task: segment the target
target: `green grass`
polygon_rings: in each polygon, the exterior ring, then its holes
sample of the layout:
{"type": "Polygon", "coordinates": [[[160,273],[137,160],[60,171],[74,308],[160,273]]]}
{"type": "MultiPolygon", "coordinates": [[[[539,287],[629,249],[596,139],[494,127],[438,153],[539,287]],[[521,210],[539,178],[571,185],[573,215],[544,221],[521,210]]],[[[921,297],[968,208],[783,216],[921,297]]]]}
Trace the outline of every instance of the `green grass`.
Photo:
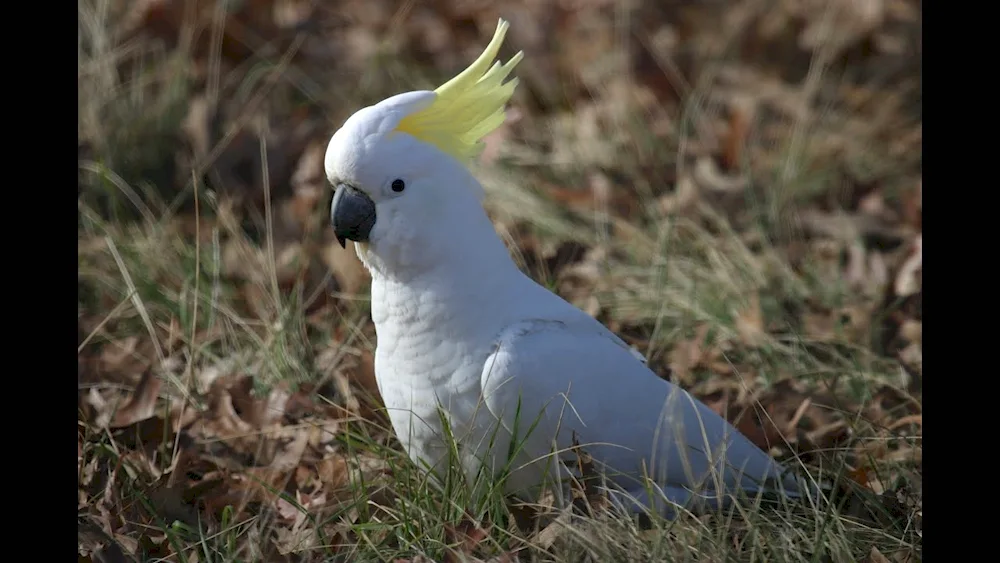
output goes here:
{"type": "MultiPolygon", "coordinates": [[[[488,192],[488,206],[516,261],[541,283],[594,314],[647,355],[652,368],[708,401],[727,401],[745,416],[787,422],[798,407],[805,413],[771,453],[826,479],[867,473],[875,490],[854,485],[848,502],[769,506],[754,498],[720,513],[638,522],[605,514],[560,514],[549,506],[517,507],[491,482],[467,483],[453,463],[438,481],[408,460],[370,397],[370,359],[375,343],[364,286],[355,295],[331,290],[331,274],[319,256],[332,241],[315,232],[281,233],[285,202],[276,198],[261,210],[247,207],[192,169],[204,165],[182,149],[180,127],[196,84],[188,44],[165,50],[159,42],[114,43],[115,3],[80,4],[80,156],[78,314],[80,329],[80,548],[91,560],[118,549],[136,560],[205,561],[459,561],[464,554],[493,561],[591,561],[861,561],[876,549],[892,562],[922,559],[920,389],[881,344],[883,319],[895,311],[881,303],[882,293],[861,291],[840,274],[847,247],[861,240],[806,235],[801,214],[836,202],[847,175],[882,182],[889,205],[902,196],[920,161],[888,143],[893,124],[866,121],[840,105],[808,120],[762,129],[748,139],[742,171],[747,186],[735,194],[701,190],[698,199],[666,209],[702,157],[684,153],[699,137],[698,116],[718,117],[717,83],[705,76],[673,117],[679,125],[667,134],[651,132],[651,109],[638,103],[597,124],[602,144],[571,129],[585,111],[581,100],[526,115],[514,129],[496,164],[475,169],[488,192]],[[161,382],[150,417],[118,427],[108,424],[148,369],[161,382]],[[552,186],[582,193],[601,180],[609,183],[611,199],[591,198],[570,205],[552,186]],[[557,247],[573,243],[585,251],[573,260],[555,260],[557,247]],[[830,139],[840,134],[858,148],[845,156],[830,148],[830,139]],[[688,349],[699,350],[702,359],[678,370],[688,349]],[[562,143],[558,160],[540,141],[562,143]],[[297,405],[270,415],[282,399],[297,405]]],[[[381,50],[392,65],[368,69],[355,92],[302,60],[282,75],[282,53],[225,69],[217,81],[232,113],[257,96],[268,100],[272,123],[281,123],[305,100],[344,112],[405,88],[436,83],[442,69],[414,72],[405,57],[381,50]]],[[[323,198],[309,213],[324,225],[323,198]]],[[[208,152],[222,151],[230,139],[223,136],[208,152]]],[[[831,70],[824,88],[841,79],[831,70]]]]}

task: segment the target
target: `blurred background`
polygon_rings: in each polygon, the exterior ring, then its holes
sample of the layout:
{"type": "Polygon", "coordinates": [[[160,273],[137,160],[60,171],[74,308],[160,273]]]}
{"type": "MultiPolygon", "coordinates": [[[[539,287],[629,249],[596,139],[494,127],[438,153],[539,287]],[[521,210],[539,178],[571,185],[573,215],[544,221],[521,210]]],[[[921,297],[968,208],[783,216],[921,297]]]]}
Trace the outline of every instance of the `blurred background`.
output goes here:
{"type": "MultiPolygon", "coordinates": [[[[465,0],[392,1],[384,0],[78,0],[80,514],[92,537],[81,532],[81,554],[116,546],[128,554],[185,552],[148,530],[172,521],[218,521],[228,504],[240,514],[270,510],[275,531],[301,525],[288,498],[304,508],[334,507],[359,466],[338,437],[346,420],[371,422],[370,438],[391,448],[392,436],[382,428],[372,364],[374,333],[368,314],[368,277],[352,250],[338,247],[328,225],[330,196],[321,161],[330,135],[355,110],[402,91],[434,88],[470,64],[491,38],[500,16],[512,22],[500,59],[525,51],[506,124],[490,136],[474,171],[488,191],[487,208],[522,269],[603,322],[648,356],[654,371],[694,392],[772,454],[818,464],[836,458],[860,485],[879,495],[905,490],[911,512],[920,489],[922,200],[921,7],[916,0],[465,0]],[[135,494],[170,514],[122,501],[135,494]],[[303,420],[324,432],[303,435],[303,420]]],[[[274,553],[293,552],[287,530],[272,536],[274,553]]]]}

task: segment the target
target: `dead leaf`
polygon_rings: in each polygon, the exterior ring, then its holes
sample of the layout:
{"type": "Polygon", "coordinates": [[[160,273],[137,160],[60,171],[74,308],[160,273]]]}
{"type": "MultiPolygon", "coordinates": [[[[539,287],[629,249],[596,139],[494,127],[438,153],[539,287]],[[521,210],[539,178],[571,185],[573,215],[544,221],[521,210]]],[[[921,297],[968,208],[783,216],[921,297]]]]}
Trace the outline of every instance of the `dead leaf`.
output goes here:
{"type": "Polygon", "coordinates": [[[918,231],[922,229],[922,180],[918,180],[915,189],[904,194],[903,199],[903,212],[904,222],[918,231]]]}
{"type": "Polygon", "coordinates": [[[457,563],[468,561],[482,542],[489,537],[489,527],[484,527],[467,515],[455,526],[445,524],[445,537],[449,547],[443,559],[444,563],[457,563]]]}
{"type": "Polygon", "coordinates": [[[916,344],[922,344],[922,322],[914,319],[907,319],[902,324],[900,328],[900,335],[908,342],[916,344]]]}
{"type": "Polygon", "coordinates": [[[147,369],[143,374],[135,391],[125,406],[117,411],[110,424],[110,428],[122,428],[153,417],[155,413],[156,402],[161,384],[159,378],[153,375],[152,370],[147,369]]]}
{"type": "Polygon", "coordinates": [[[275,502],[276,509],[279,514],[288,521],[297,522],[308,517],[309,511],[318,509],[326,504],[326,496],[323,492],[314,495],[306,494],[301,491],[295,491],[295,505],[282,497],[278,497],[275,502]]]}
{"type": "Polygon", "coordinates": [[[658,203],[661,213],[667,215],[685,212],[692,208],[699,198],[698,187],[697,183],[691,175],[685,174],[678,179],[673,192],[665,194],[659,198],[658,203]]]}
{"type": "Polygon", "coordinates": [[[837,53],[856,43],[880,26],[885,16],[885,0],[837,0],[828,2],[824,1],[802,2],[799,13],[807,22],[799,37],[799,43],[802,48],[812,50],[827,48],[837,53]]]}
{"type": "Polygon", "coordinates": [[[209,154],[213,137],[211,130],[213,114],[213,109],[206,95],[200,94],[190,98],[188,112],[181,125],[181,130],[185,135],[191,148],[194,162],[199,162],[209,154]]]}
{"type": "Polygon", "coordinates": [[[812,403],[810,398],[807,397],[802,401],[800,405],[796,410],[794,414],[785,427],[785,435],[791,436],[795,434],[795,430],[806,411],[812,403]]]}
{"type": "Polygon", "coordinates": [[[482,163],[486,165],[495,163],[500,153],[501,148],[509,135],[510,127],[521,120],[523,113],[516,108],[512,107],[507,110],[504,122],[496,129],[482,139],[485,146],[479,158],[482,163]]]}
{"type": "Polygon", "coordinates": [[[90,420],[93,425],[101,428],[106,427],[110,422],[114,413],[111,403],[105,398],[97,387],[91,387],[83,399],[82,402],[91,408],[93,415],[90,420]]]}
{"type": "Polygon", "coordinates": [[[313,220],[319,218],[315,216],[315,212],[324,195],[329,193],[324,170],[323,161],[326,149],[326,142],[313,141],[309,144],[299,158],[290,180],[293,188],[293,195],[291,204],[292,218],[303,232],[309,231],[318,225],[312,224],[313,220]]]}
{"type": "Polygon", "coordinates": [[[728,175],[720,170],[714,158],[707,155],[698,159],[692,172],[692,177],[698,186],[712,192],[725,194],[732,193],[742,193],[748,184],[748,180],[744,177],[737,175],[728,175]]]}
{"type": "Polygon", "coordinates": [[[735,326],[742,341],[746,346],[755,347],[760,345],[767,341],[767,334],[764,326],[763,315],[760,305],[760,299],[758,293],[752,293],[745,307],[736,315],[735,326]]]}
{"type": "Polygon", "coordinates": [[[308,445],[309,439],[309,432],[304,428],[286,427],[284,430],[284,435],[280,441],[285,443],[277,446],[275,454],[270,463],[270,467],[278,471],[293,471],[299,464],[308,445]],[[288,432],[292,434],[292,439],[289,441],[287,437],[288,432]]]}
{"type": "Polygon", "coordinates": [[[576,468],[580,478],[574,478],[571,484],[571,490],[573,497],[573,506],[582,514],[592,517],[598,512],[606,509],[610,506],[610,502],[600,485],[602,480],[595,468],[592,457],[585,449],[581,447],[577,436],[574,431],[571,453],[576,456],[576,468]]]}
{"type": "Polygon", "coordinates": [[[920,293],[922,276],[922,235],[917,235],[913,243],[912,249],[908,257],[901,266],[894,281],[894,290],[897,297],[901,298],[920,293]]]}
{"type": "Polygon", "coordinates": [[[353,244],[343,248],[330,235],[330,239],[325,245],[322,252],[322,260],[332,273],[337,282],[339,291],[344,294],[349,295],[357,294],[365,285],[371,276],[358,257],[353,244]]]}
{"type": "Polygon", "coordinates": [[[102,347],[97,363],[97,369],[104,380],[109,380],[125,383],[132,383],[135,379],[135,375],[149,369],[155,354],[151,341],[134,336],[130,336],[108,343],[102,347]]]}
{"type": "Polygon", "coordinates": [[[166,480],[159,480],[148,493],[150,501],[156,508],[157,512],[155,516],[162,517],[166,522],[180,521],[192,527],[198,527],[199,515],[193,504],[195,499],[186,494],[181,487],[169,487],[166,480]]]}
{"type": "Polygon", "coordinates": [[[360,399],[363,405],[371,409],[377,409],[381,408],[381,399],[378,384],[375,373],[375,364],[374,355],[371,351],[363,350],[360,355],[357,366],[351,373],[350,381],[354,385],[362,392],[360,399]]]}
{"type": "Polygon", "coordinates": [[[864,560],[863,563],[890,563],[890,560],[886,557],[873,545],[868,555],[864,560]]]}
{"type": "Polygon", "coordinates": [[[572,524],[573,512],[568,506],[564,511],[536,534],[533,540],[537,545],[543,549],[547,549],[551,548],[559,537],[568,532],[572,524]]]}
{"type": "Polygon", "coordinates": [[[320,480],[331,492],[339,492],[349,484],[349,467],[346,458],[341,455],[335,455],[333,456],[324,458],[317,463],[316,468],[317,473],[320,480]]]}
{"type": "Polygon", "coordinates": [[[279,526],[274,528],[274,546],[279,553],[286,556],[297,552],[306,552],[316,547],[320,541],[317,535],[317,531],[315,527],[308,524],[308,519],[304,516],[296,520],[294,524],[290,527],[279,526]]]}
{"type": "Polygon", "coordinates": [[[897,355],[900,361],[911,373],[919,379],[922,375],[922,346],[917,342],[913,342],[899,351],[897,355]]]}
{"type": "Polygon", "coordinates": [[[731,422],[736,429],[762,450],[766,452],[777,446],[784,446],[786,439],[774,422],[776,417],[771,408],[765,408],[766,413],[760,413],[752,406],[736,416],[731,422]]]}
{"type": "MultiPolygon", "coordinates": [[[[352,248],[341,249],[330,234],[323,156],[329,135],[365,98],[397,91],[401,77],[389,67],[370,73],[373,61],[394,59],[426,69],[426,81],[462,69],[488,40],[500,12],[513,23],[504,51],[528,53],[517,72],[522,80],[503,125],[487,137],[479,164],[485,171],[509,153],[521,188],[540,192],[539,202],[571,208],[572,229],[537,223],[537,212],[491,206],[491,216],[513,222],[505,241],[532,274],[621,334],[629,345],[656,352],[654,327],[620,307],[636,284],[631,261],[651,259],[659,214],[681,214],[714,244],[735,233],[777,282],[733,308],[735,339],[708,338],[709,323],[650,358],[651,368],[674,377],[764,447],[785,441],[809,464],[833,451],[853,467],[865,454],[905,466],[919,460],[920,400],[880,391],[862,406],[843,397],[844,380],[831,381],[829,392],[781,385],[814,363],[780,365],[769,375],[746,350],[774,337],[828,366],[826,350],[860,355],[864,366],[900,365],[918,374],[922,363],[921,270],[903,247],[921,233],[922,191],[918,168],[922,126],[911,121],[897,60],[919,51],[920,7],[914,0],[781,0],[762,13],[760,3],[617,3],[612,0],[533,1],[503,6],[481,0],[445,3],[341,2],[332,10],[312,0],[248,0],[231,7],[188,0],[140,0],[131,4],[132,21],[123,26],[116,1],[106,16],[115,36],[82,56],[80,79],[109,74],[114,97],[94,105],[104,109],[123,94],[153,121],[165,121],[184,144],[165,148],[174,182],[206,182],[200,217],[182,205],[159,236],[173,252],[199,235],[204,266],[197,290],[212,295],[214,335],[186,335],[188,327],[160,306],[148,310],[167,355],[209,345],[190,365],[191,397],[172,397],[165,412],[154,389],[144,411],[142,384],[158,358],[129,304],[108,318],[121,297],[106,291],[80,304],[80,377],[79,509],[106,533],[86,540],[89,558],[137,558],[177,559],[173,546],[128,499],[129,484],[166,481],[173,493],[195,494],[211,529],[230,505],[238,522],[275,521],[235,535],[249,559],[280,562],[317,556],[299,551],[313,545],[334,557],[350,558],[362,512],[347,508],[335,532],[294,506],[303,504],[314,516],[351,502],[363,480],[376,520],[395,527],[398,485],[386,458],[367,451],[347,459],[339,442],[348,425],[364,424],[379,443],[392,443],[374,377],[371,321],[344,302],[366,291],[369,275],[352,248]],[[268,335],[287,301],[271,294],[270,259],[278,266],[279,292],[302,286],[303,299],[286,303],[305,309],[305,355],[324,381],[258,396],[242,369],[257,371],[264,356],[243,336],[268,335]],[[835,301],[782,299],[791,290],[802,292],[795,278],[844,281],[835,301]],[[869,357],[871,317],[886,318],[890,343],[869,357]],[[286,73],[281,57],[291,35],[303,42],[286,73]],[[775,320],[764,318],[760,302],[777,297],[784,308],[775,320]],[[623,36],[614,24],[620,7],[637,23],[623,36]],[[100,452],[110,438],[122,463],[112,468],[100,452]],[[771,222],[782,228],[787,214],[793,240],[770,236],[771,222]],[[190,159],[209,167],[206,178],[189,177],[190,159]],[[580,236],[596,218],[602,237],[580,236]],[[861,72],[808,72],[826,65],[861,72]],[[334,102],[315,112],[318,93],[334,102]],[[109,434],[98,428],[138,420],[109,434]],[[795,270],[785,285],[784,255],[795,270]],[[892,190],[878,184],[892,170],[892,190]],[[739,57],[726,57],[736,36],[739,57]],[[271,199],[264,207],[265,167],[271,199]],[[795,50],[797,39],[813,52],[795,50]]],[[[554,505],[552,492],[544,495],[521,534],[544,550],[591,533],[554,505]]],[[[489,525],[466,518],[449,530],[450,560],[517,562],[518,552],[494,554],[489,525]]],[[[167,294],[193,297],[187,269],[173,269],[168,255],[148,272],[167,294]]],[[[104,237],[80,232],[81,269],[96,270],[108,256],[104,237]]],[[[103,162],[102,148],[88,124],[79,159],[103,162]]],[[[913,555],[872,549],[858,558],[879,563],[913,555]]],[[[690,264],[686,243],[666,265],[682,274],[690,264]]],[[[402,563],[430,563],[417,546],[388,546],[411,553],[402,563]]],[[[156,498],[171,516],[189,517],[175,498],[156,498]]],[[[901,480],[894,467],[884,479],[880,489],[901,480]]],[[[179,545],[194,563],[198,550],[179,545]]],[[[685,279],[670,275],[665,291],[685,279]]],[[[137,281],[148,273],[128,264],[137,281]]],[[[582,451],[581,474],[591,463],[582,451]]],[[[506,206],[528,205],[508,196],[506,206]]]]}
{"type": "Polygon", "coordinates": [[[398,558],[393,560],[393,563],[436,563],[431,559],[425,556],[421,555],[417,555],[411,558],[398,558]]]}
{"type": "Polygon", "coordinates": [[[695,329],[695,333],[692,338],[680,341],[673,346],[668,354],[668,361],[672,375],[676,377],[679,382],[687,384],[693,383],[691,376],[694,369],[705,366],[712,362],[718,352],[717,348],[705,346],[709,328],[709,324],[701,324],[695,329]]]}
{"type": "Polygon", "coordinates": [[[756,111],[757,99],[744,95],[733,96],[730,102],[730,115],[728,128],[722,139],[722,152],[721,156],[724,169],[728,172],[738,171],[743,166],[744,148],[756,111]]]}

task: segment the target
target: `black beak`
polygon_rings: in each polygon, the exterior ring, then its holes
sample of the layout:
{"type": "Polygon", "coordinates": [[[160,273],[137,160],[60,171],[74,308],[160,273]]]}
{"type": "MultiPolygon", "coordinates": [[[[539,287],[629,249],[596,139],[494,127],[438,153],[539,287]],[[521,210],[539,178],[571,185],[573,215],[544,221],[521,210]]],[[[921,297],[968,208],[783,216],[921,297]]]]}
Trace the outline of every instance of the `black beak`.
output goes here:
{"type": "Polygon", "coordinates": [[[353,187],[345,184],[338,184],[331,205],[331,221],[335,235],[342,247],[346,247],[346,239],[358,242],[367,242],[376,220],[375,204],[367,195],[353,187]]]}

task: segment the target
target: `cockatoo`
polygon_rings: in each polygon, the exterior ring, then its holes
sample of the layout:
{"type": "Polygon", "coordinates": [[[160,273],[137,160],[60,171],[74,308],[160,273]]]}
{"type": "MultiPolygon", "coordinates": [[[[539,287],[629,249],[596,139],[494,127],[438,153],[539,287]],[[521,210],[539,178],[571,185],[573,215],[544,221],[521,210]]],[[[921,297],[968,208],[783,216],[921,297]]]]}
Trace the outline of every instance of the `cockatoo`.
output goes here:
{"type": "Polygon", "coordinates": [[[487,477],[501,478],[507,494],[531,498],[545,483],[574,473],[574,442],[592,457],[616,506],[631,510],[677,505],[694,506],[700,500],[716,506],[740,489],[750,494],[780,489],[795,496],[800,486],[778,463],[689,393],[654,374],[639,354],[599,322],[520,272],[483,208],[484,189],[466,166],[483,148],[482,138],[504,122],[504,107],[517,86],[517,78],[504,82],[524,55],[520,51],[504,64],[494,62],[509,25],[502,18],[486,50],[464,71],[435,90],[403,92],[354,113],[331,138],[325,156],[325,172],[335,190],[331,206],[332,227],[342,247],[351,239],[361,261],[371,273],[371,312],[376,331],[375,376],[395,434],[412,460],[435,471],[456,461],[471,481],[485,469],[487,477]]]}

